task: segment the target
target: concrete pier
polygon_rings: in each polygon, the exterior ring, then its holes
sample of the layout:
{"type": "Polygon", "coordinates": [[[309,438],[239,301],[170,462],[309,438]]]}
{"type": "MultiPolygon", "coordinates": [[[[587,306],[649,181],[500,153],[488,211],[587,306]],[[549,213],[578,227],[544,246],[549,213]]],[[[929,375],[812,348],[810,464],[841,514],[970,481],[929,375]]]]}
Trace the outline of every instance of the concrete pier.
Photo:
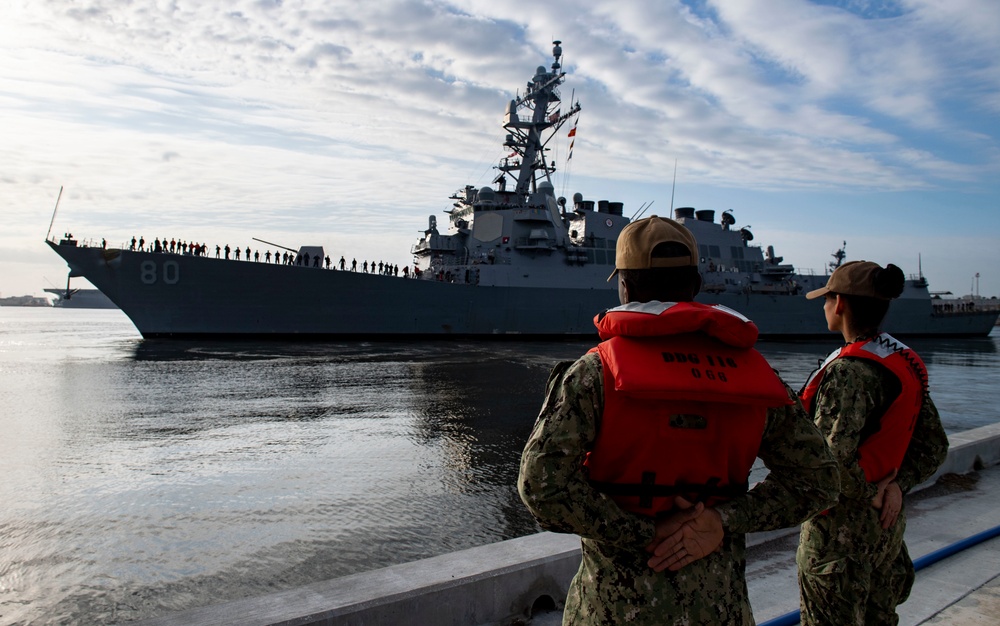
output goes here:
{"type": "MultiPolygon", "coordinates": [[[[213,625],[268,626],[275,625],[318,626],[407,624],[445,626],[525,625],[542,626],[561,623],[560,609],[571,578],[579,563],[579,540],[575,535],[539,534],[323,582],[273,594],[194,609],[142,622],[146,626],[213,625]]],[[[913,559],[1000,524],[1000,423],[952,435],[948,459],[936,476],[908,496],[907,542],[913,559]]],[[[911,598],[900,608],[901,624],[990,624],[1000,608],[1000,540],[994,539],[919,571],[911,598]]],[[[747,576],[755,618],[760,623],[799,608],[794,557],[798,529],[750,535],[747,576]]]]}

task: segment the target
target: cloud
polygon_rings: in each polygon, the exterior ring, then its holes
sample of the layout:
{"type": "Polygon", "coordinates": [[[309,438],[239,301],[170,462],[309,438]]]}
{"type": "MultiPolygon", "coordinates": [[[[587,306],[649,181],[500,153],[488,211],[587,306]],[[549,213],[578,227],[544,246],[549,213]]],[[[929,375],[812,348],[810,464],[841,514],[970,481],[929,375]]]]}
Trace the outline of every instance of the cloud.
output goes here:
{"type": "Polygon", "coordinates": [[[744,193],[827,193],[988,192],[996,188],[1000,100],[1000,6],[989,0],[818,3],[804,0],[590,3],[555,0],[523,6],[484,0],[359,2],[313,0],[179,4],[140,0],[127,3],[53,1],[42,3],[20,1],[0,27],[0,126],[6,130],[0,149],[0,189],[17,206],[35,205],[44,222],[59,185],[69,190],[63,208],[92,216],[94,230],[146,224],[219,226],[238,223],[246,210],[268,228],[313,233],[319,224],[354,234],[422,227],[426,214],[448,206],[447,195],[464,184],[487,185],[502,151],[501,113],[538,65],[549,66],[552,38],[562,39],[568,79],[561,92],[566,107],[574,95],[584,103],[572,165],[564,168],[565,136],[552,146],[562,174],[599,194],[621,189],[622,201],[640,203],[633,190],[668,185],[676,160],[686,185],[744,193]]]}
{"type": "MultiPolygon", "coordinates": [[[[586,138],[615,162],[614,176],[642,176],[681,154],[706,171],[715,170],[743,184],[774,184],[783,174],[747,170],[740,165],[775,154],[792,155],[809,184],[840,183],[840,175],[828,167],[838,162],[870,186],[919,187],[925,171],[911,177],[878,154],[885,146],[900,142],[899,134],[875,126],[866,110],[914,124],[935,125],[939,114],[928,91],[913,87],[931,83],[935,65],[929,48],[919,47],[922,19],[913,10],[893,20],[869,20],[846,10],[793,0],[710,4],[711,11],[699,16],[679,3],[631,3],[585,12],[556,1],[541,7],[532,18],[553,28],[568,15],[567,60],[588,93],[587,107],[603,121],[586,138]],[[782,15],[781,28],[774,28],[773,14],[782,15]],[[855,105],[837,109],[836,100],[855,105]]],[[[94,104],[134,124],[133,111],[164,106],[180,110],[169,123],[185,116],[195,130],[209,122],[227,132],[239,128],[241,109],[225,98],[246,85],[260,87],[248,100],[253,111],[295,109],[299,124],[352,141],[412,152],[433,134],[421,131],[450,120],[458,147],[480,139],[501,95],[523,81],[524,68],[538,62],[540,26],[510,22],[510,12],[484,2],[446,4],[410,2],[352,4],[350,13],[339,3],[266,4],[239,2],[227,7],[203,6],[168,12],[155,3],[136,2],[124,8],[76,10],[74,27],[85,51],[100,47],[104,67],[134,68],[150,79],[189,85],[188,102],[147,92],[137,85],[108,85],[116,107],[102,101],[94,104]]],[[[949,178],[955,168],[944,167],[937,173],[949,178]]]]}

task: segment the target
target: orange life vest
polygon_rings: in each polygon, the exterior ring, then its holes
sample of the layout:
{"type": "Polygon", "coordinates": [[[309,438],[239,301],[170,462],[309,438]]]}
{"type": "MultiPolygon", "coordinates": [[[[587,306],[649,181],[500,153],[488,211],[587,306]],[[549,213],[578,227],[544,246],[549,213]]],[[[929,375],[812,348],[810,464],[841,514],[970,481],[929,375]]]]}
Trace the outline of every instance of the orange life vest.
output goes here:
{"type": "Polygon", "coordinates": [[[604,408],[597,440],[585,463],[591,484],[627,510],[650,516],[672,509],[675,496],[710,503],[746,492],[749,472],[757,454],[766,421],[766,408],[792,404],[785,387],[754,346],[758,332],[756,326],[743,316],[724,307],[689,303],[649,303],[624,305],[594,319],[603,342],[593,349],[600,355],[603,369],[604,408]]]}
{"type": "Polygon", "coordinates": [[[806,411],[813,416],[815,411],[814,401],[826,369],[834,360],[847,357],[868,359],[886,367],[901,383],[901,392],[892,402],[880,420],[878,430],[861,442],[858,451],[858,461],[864,472],[868,482],[877,482],[899,468],[910,441],[917,416],[921,410],[928,383],[926,368],[919,355],[885,332],[873,339],[849,344],[831,353],[819,368],[811,374],[800,395],[806,411]]]}

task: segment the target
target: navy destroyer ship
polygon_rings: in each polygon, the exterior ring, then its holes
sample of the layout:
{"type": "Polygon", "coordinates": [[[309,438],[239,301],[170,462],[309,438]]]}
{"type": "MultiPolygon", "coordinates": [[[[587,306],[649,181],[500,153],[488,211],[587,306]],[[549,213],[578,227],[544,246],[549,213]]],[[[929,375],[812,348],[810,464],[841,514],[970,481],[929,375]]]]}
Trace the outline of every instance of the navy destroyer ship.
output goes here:
{"type": "MultiPolygon", "coordinates": [[[[453,195],[446,228],[439,228],[436,216],[430,216],[422,237],[412,246],[413,270],[400,277],[395,272],[355,271],[330,263],[322,246],[303,246],[275,256],[275,263],[234,259],[212,257],[201,248],[141,247],[109,248],[83,245],[71,236],[45,242],[69,264],[69,277],[85,277],[120,308],[145,338],[236,337],[306,338],[467,336],[566,337],[596,336],[593,319],[600,311],[618,305],[617,284],[607,280],[614,267],[617,236],[628,222],[622,202],[557,197],[552,179],[557,167],[547,156],[560,129],[581,112],[579,101],[563,102],[558,88],[564,81],[561,42],[556,41],[550,68],[539,65],[523,93],[508,103],[503,119],[505,155],[496,166],[497,175],[489,187],[465,186],[453,195]]],[[[699,243],[704,286],[698,301],[727,306],[750,317],[765,337],[830,337],[819,304],[805,300],[803,293],[825,284],[827,276],[798,273],[769,247],[763,252],[747,228],[738,228],[730,210],[715,220],[715,211],[678,208],[674,217],[691,229],[699,243]]],[[[986,336],[996,320],[997,312],[953,311],[933,307],[926,283],[920,276],[908,280],[904,294],[892,307],[885,329],[900,336],[986,336]]]]}

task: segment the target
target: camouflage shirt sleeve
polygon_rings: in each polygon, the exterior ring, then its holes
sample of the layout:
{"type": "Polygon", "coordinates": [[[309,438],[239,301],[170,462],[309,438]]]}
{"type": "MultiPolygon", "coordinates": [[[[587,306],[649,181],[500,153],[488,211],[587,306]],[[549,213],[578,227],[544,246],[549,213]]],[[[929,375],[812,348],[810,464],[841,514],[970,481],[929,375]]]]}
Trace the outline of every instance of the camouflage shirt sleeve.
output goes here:
{"type": "Polygon", "coordinates": [[[922,407],[915,424],[911,440],[895,480],[904,493],[930,478],[947,458],[949,442],[936,407],[928,395],[924,400],[922,407]]]}
{"type": "Polygon", "coordinates": [[[814,421],[825,438],[840,468],[842,496],[846,498],[856,500],[869,500],[877,494],[877,485],[869,483],[858,461],[858,449],[864,432],[870,429],[868,421],[878,409],[885,406],[883,373],[888,371],[873,363],[859,359],[842,358],[834,361],[827,368],[815,399],[814,421]]]}
{"type": "Polygon", "coordinates": [[[548,381],[544,402],[521,458],[518,488],[523,502],[542,527],[549,531],[578,534],[582,537],[624,548],[644,547],[653,537],[655,528],[652,520],[623,510],[612,499],[590,487],[583,470],[584,457],[593,447],[596,440],[599,418],[603,411],[603,383],[600,357],[592,352],[571,363],[560,363],[553,370],[548,381]]]}
{"type": "Polygon", "coordinates": [[[795,393],[786,384],[786,389],[794,404],[769,410],[766,425],[758,455],[770,472],[745,495],[717,506],[726,529],[730,532],[755,532],[793,526],[836,503],[839,490],[839,479],[837,465],[822,436],[805,412],[795,393]]]}

